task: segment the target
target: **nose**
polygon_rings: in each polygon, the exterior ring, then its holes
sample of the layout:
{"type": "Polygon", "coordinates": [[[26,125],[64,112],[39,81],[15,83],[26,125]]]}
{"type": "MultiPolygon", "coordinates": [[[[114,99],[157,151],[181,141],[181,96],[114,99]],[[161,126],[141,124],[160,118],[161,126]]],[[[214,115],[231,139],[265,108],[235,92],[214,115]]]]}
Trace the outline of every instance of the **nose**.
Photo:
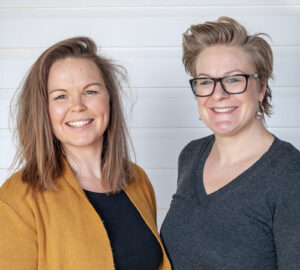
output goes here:
{"type": "Polygon", "coordinates": [[[72,109],[72,111],[77,111],[75,112],[81,111],[83,111],[87,108],[84,102],[82,95],[75,95],[77,96],[73,96],[72,101],[72,105],[71,103],[72,109]]]}
{"type": "Polygon", "coordinates": [[[217,82],[216,83],[216,84],[214,92],[212,96],[214,97],[212,98],[219,99],[227,98],[229,95],[223,88],[223,86],[222,86],[220,81],[219,81],[217,82]]]}

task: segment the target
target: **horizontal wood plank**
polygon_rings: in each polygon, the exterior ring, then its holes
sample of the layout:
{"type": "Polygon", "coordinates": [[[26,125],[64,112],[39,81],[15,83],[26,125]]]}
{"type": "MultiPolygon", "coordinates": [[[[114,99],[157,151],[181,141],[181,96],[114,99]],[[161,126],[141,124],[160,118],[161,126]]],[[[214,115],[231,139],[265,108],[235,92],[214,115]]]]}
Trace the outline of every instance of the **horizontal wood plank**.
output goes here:
{"type": "Polygon", "coordinates": [[[16,0],[12,1],[8,0],[4,0],[0,2],[0,8],[14,8],[25,7],[29,8],[36,7],[42,7],[46,8],[51,7],[142,7],[165,6],[231,6],[259,6],[290,5],[295,5],[299,4],[299,0],[254,0],[250,1],[246,0],[190,0],[166,0],[162,1],[158,0],[126,0],[128,1],[120,0],[70,0],[66,1],[56,0],[16,0]]]}
{"type": "Polygon", "coordinates": [[[0,39],[0,48],[29,47],[47,47],[58,41],[72,36],[85,35],[92,37],[103,47],[153,47],[180,46],[182,33],[192,24],[202,23],[209,20],[215,20],[221,16],[228,16],[236,19],[246,26],[250,33],[264,32],[272,36],[272,45],[300,45],[300,35],[295,35],[295,29],[300,29],[300,23],[299,19],[300,5],[290,6],[268,6],[264,8],[257,6],[212,6],[150,7],[116,8],[110,7],[60,8],[42,9],[38,8],[32,9],[17,8],[13,9],[0,9],[0,35],[7,38],[0,39]]]}
{"type": "MultiPolygon", "coordinates": [[[[123,48],[113,49],[105,49],[101,52],[107,57],[115,59],[117,63],[126,67],[128,71],[130,85],[133,87],[146,88],[168,88],[189,87],[188,80],[190,78],[185,72],[181,59],[181,49],[179,48],[133,48],[127,49],[123,48]]],[[[1,77],[0,84],[0,88],[16,88],[20,83],[31,66],[43,50],[11,49],[0,49],[0,71],[1,77]]],[[[274,47],[274,68],[275,80],[270,82],[271,86],[284,87],[300,87],[300,46],[296,47],[274,47]]]]}
{"type": "Polygon", "coordinates": [[[147,173],[152,184],[154,188],[156,196],[157,206],[159,208],[169,208],[172,197],[172,195],[176,192],[177,180],[177,170],[175,169],[167,169],[163,170],[159,169],[146,169],[146,173],[147,173]]]}
{"type": "Polygon", "coordinates": [[[15,151],[15,145],[13,142],[13,132],[7,129],[0,129],[0,146],[1,150],[0,161],[0,169],[7,169],[10,167],[13,160],[14,155],[15,151]]]}
{"type": "Polygon", "coordinates": [[[8,169],[0,169],[0,186],[4,183],[7,178],[9,177],[10,173],[8,169]]]}

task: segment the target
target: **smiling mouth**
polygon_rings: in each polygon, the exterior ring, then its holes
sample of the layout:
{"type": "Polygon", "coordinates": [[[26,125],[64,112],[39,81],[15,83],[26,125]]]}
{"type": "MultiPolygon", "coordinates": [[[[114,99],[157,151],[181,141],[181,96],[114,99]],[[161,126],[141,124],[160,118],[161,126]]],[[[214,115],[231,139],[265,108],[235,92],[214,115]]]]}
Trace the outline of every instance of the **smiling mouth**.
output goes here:
{"type": "Polygon", "coordinates": [[[72,127],[82,127],[87,125],[91,123],[93,121],[91,120],[88,120],[84,121],[77,121],[67,122],[66,124],[72,127]]]}
{"type": "Polygon", "coordinates": [[[224,108],[212,108],[212,110],[218,113],[223,113],[232,111],[236,109],[236,107],[228,107],[224,108]]]}

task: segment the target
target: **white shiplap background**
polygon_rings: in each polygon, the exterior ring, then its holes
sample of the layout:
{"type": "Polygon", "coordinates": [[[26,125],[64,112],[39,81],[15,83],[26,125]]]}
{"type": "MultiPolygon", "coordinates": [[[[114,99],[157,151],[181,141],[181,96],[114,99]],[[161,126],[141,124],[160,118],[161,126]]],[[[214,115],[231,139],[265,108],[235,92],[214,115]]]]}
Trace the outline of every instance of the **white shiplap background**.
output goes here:
{"type": "Polygon", "coordinates": [[[275,80],[271,82],[273,93],[274,114],[271,119],[267,119],[267,125],[272,132],[281,138],[291,142],[300,150],[300,0],[167,0],[163,1],[153,0],[44,0],[0,0],[0,161],[0,186],[10,174],[7,169],[11,163],[15,148],[8,124],[9,114],[9,103],[16,88],[31,65],[44,49],[58,41],[72,36],[85,35],[94,39],[104,54],[116,60],[128,69],[132,98],[124,98],[125,104],[130,105],[134,100],[132,113],[128,108],[127,118],[136,152],[136,160],[147,172],[155,188],[158,205],[158,221],[160,225],[167,211],[172,196],[176,188],[176,171],[178,154],[184,145],[192,139],[201,137],[211,133],[198,119],[197,106],[188,85],[188,78],[181,63],[181,35],[190,25],[210,20],[214,20],[223,15],[230,16],[244,24],[251,33],[266,32],[272,37],[271,43],[275,57],[275,80]]]}

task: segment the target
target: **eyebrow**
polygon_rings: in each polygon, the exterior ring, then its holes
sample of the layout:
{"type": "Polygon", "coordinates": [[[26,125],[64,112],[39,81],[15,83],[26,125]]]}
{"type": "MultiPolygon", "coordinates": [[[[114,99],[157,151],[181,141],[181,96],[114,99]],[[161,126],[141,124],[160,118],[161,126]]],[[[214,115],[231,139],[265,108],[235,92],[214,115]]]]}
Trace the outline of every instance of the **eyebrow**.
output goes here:
{"type": "Polygon", "coordinates": [[[50,91],[49,90],[49,94],[53,94],[51,93],[58,91],[68,92],[64,89],[54,89],[50,91]]]}
{"type": "MultiPolygon", "coordinates": [[[[84,90],[89,87],[94,85],[98,85],[99,87],[103,87],[103,84],[96,82],[92,82],[94,83],[90,83],[83,87],[84,90]]],[[[60,91],[67,92],[67,91],[66,89],[62,89],[58,88],[60,89],[54,89],[50,91],[49,90],[49,94],[54,93],[52,92],[60,91]]]]}
{"type": "Polygon", "coordinates": [[[87,85],[84,87],[82,88],[85,89],[89,87],[95,85],[99,85],[97,86],[102,87],[104,86],[100,83],[96,82],[92,83],[91,83],[87,85]]]}
{"type": "MultiPolygon", "coordinates": [[[[224,74],[224,76],[228,76],[229,74],[234,73],[231,75],[234,75],[237,71],[240,75],[241,72],[242,74],[247,73],[243,71],[238,69],[236,70],[229,71],[224,74]]],[[[204,76],[209,78],[213,78],[209,75],[204,73],[201,73],[197,74],[197,77],[204,76]]]]}

